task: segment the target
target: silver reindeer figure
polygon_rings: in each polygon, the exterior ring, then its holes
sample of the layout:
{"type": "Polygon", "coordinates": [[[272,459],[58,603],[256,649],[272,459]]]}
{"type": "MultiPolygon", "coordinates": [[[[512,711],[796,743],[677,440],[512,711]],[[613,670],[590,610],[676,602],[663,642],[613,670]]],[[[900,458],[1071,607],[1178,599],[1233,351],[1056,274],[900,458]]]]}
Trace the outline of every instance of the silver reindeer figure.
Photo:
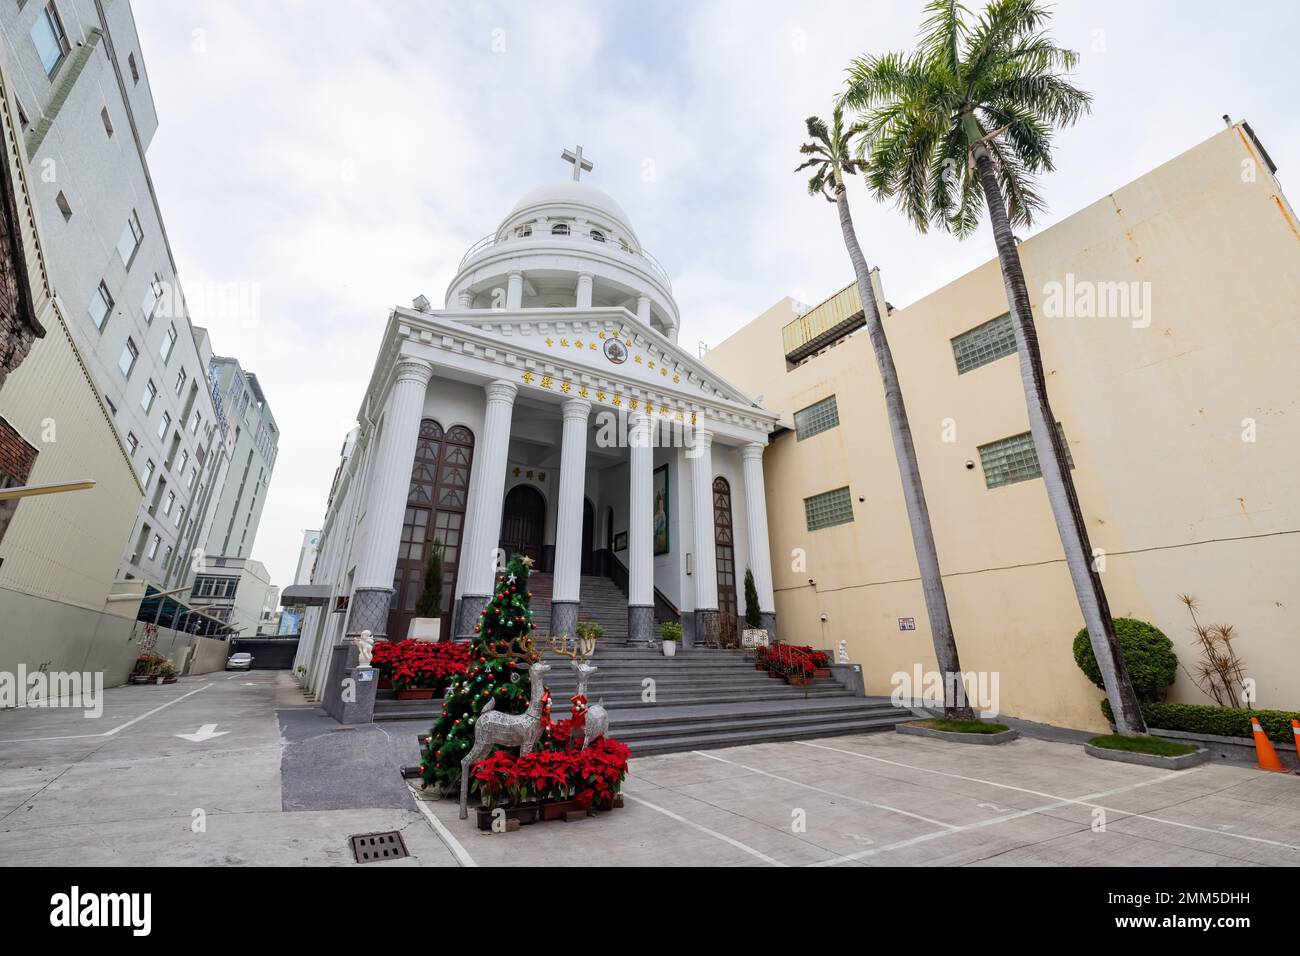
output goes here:
{"type": "Polygon", "coordinates": [[[491,754],[495,746],[519,747],[519,756],[525,756],[533,750],[541,734],[543,702],[545,691],[543,677],[551,669],[534,649],[532,637],[520,638],[524,654],[508,653],[504,655],[529,661],[530,701],[525,713],[514,715],[494,711],[495,700],[489,700],[480,712],[475,724],[473,748],[461,761],[460,819],[467,819],[469,774],[473,765],[491,754]]]}
{"type": "MultiPolygon", "coordinates": [[[[556,653],[570,658],[570,664],[577,676],[577,686],[576,695],[585,699],[588,680],[599,668],[588,662],[595,649],[596,643],[592,638],[571,641],[566,637],[557,640],[553,637],[550,642],[551,649],[556,653]]],[[[608,733],[608,714],[602,703],[587,705],[585,719],[583,725],[583,741],[581,749],[585,750],[591,742],[608,733]]]]}

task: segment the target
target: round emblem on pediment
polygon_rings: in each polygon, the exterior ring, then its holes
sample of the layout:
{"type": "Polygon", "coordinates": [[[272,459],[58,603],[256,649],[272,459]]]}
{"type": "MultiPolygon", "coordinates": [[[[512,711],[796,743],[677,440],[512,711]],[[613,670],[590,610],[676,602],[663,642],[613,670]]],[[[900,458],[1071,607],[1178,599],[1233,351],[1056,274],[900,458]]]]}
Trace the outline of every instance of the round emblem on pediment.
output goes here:
{"type": "Polygon", "coordinates": [[[615,364],[621,364],[625,362],[628,354],[626,348],[621,341],[616,338],[610,338],[605,341],[603,348],[604,353],[608,360],[615,364]]]}

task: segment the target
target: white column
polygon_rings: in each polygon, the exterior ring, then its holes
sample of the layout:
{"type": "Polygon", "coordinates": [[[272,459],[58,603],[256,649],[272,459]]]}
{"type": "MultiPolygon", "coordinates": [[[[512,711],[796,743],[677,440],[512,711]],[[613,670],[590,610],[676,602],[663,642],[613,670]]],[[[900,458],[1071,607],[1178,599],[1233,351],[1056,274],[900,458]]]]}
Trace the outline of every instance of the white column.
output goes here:
{"type": "Polygon", "coordinates": [[[591,273],[581,272],[578,276],[578,280],[576,290],[576,304],[577,308],[591,308],[592,304],[593,284],[593,277],[591,273]]]}
{"type": "Polygon", "coordinates": [[[581,549],[584,510],[585,464],[591,402],[575,397],[563,403],[562,444],[557,509],[556,539],[552,605],[551,628],[554,634],[572,635],[577,622],[582,558],[581,549]]]}
{"type": "MultiPolygon", "coordinates": [[[[510,382],[496,379],[485,386],[487,396],[483,433],[476,445],[471,477],[465,536],[460,556],[460,572],[464,579],[463,598],[482,598],[472,610],[475,617],[492,591],[495,581],[494,555],[499,543],[513,404],[518,387],[510,382]]],[[[465,620],[461,621],[457,636],[463,636],[465,620]]]]}
{"type": "Polygon", "coordinates": [[[758,596],[759,608],[764,615],[775,613],[768,526],[765,502],[765,487],[762,460],[764,446],[756,442],[745,445],[742,449],[743,471],[746,505],[749,568],[752,571],[758,596]]]}
{"type": "Polygon", "coordinates": [[[628,544],[629,600],[629,640],[635,642],[647,641],[653,638],[654,610],[653,524],[653,449],[650,439],[650,418],[640,411],[629,413],[630,476],[629,491],[628,544]]]}
{"type": "Polygon", "coordinates": [[[651,301],[648,295],[641,294],[637,298],[636,315],[639,322],[644,326],[649,327],[651,323],[651,301]]]}
{"type": "Polygon", "coordinates": [[[692,512],[694,531],[694,583],[696,611],[718,609],[716,573],[716,549],[712,485],[713,473],[711,450],[713,433],[706,429],[694,429],[693,444],[687,451],[687,457],[691,460],[692,512]]]}
{"type": "Polygon", "coordinates": [[[523,274],[519,271],[510,271],[508,275],[507,293],[505,307],[512,310],[521,308],[523,289],[523,274]]]}
{"type": "Polygon", "coordinates": [[[357,562],[348,633],[359,633],[362,628],[378,635],[386,634],[387,606],[392,587],[410,481],[410,468],[415,454],[428,383],[433,373],[432,364],[419,359],[403,357],[396,362],[396,377],[388,397],[377,452],[379,466],[370,471],[368,486],[365,490],[365,532],[364,545],[357,562]]]}
{"type": "Polygon", "coordinates": [[[473,294],[471,290],[461,290],[458,294],[458,306],[462,309],[470,309],[472,306],[473,294]]]}

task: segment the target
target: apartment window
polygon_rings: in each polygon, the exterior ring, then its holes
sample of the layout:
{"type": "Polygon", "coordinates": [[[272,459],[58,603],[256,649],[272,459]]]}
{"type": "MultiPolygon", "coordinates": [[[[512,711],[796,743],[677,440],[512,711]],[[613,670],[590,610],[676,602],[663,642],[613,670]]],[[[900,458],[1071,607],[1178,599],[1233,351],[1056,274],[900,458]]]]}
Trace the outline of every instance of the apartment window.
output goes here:
{"type": "Polygon", "coordinates": [[[59,191],[56,197],[56,204],[65,221],[70,221],[73,213],[70,205],[63,191],[59,191]]]}
{"type": "Polygon", "coordinates": [[[140,76],[134,53],[128,55],[128,67],[132,78],[133,84],[138,84],[140,76]]]}
{"type": "Polygon", "coordinates": [[[1016,354],[1017,349],[1011,316],[1007,313],[957,336],[951,340],[957,371],[961,374],[990,363],[1008,355],[1016,354]]]}
{"type": "Polygon", "coordinates": [[[191,468],[186,480],[187,488],[192,488],[197,476],[197,468],[191,468]]]}
{"type": "Polygon", "coordinates": [[[157,396],[157,389],[152,380],[148,380],[142,394],[141,405],[146,413],[150,412],[153,404],[157,396]]]}
{"type": "Polygon", "coordinates": [[[70,44],[54,2],[50,0],[38,16],[31,30],[31,35],[48,78],[52,77],[70,51],[70,44]]]}
{"type": "Polygon", "coordinates": [[[177,511],[174,522],[177,528],[181,528],[184,520],[185,512],[185,506],[180,506],[177,511]]]}
{"type": "Polygon", "coordinates": [[[129,377],[138,358],[138,349],[132,339],[128,338],[119,359],[119,367],[125,377],[129,377]]]}
{"type": "Polygon", "coordinates": [[[159,439],[163,439],[170,427],[172,419],[169,413],[164,412],[160,421],[157,433],[159,439]]]}
{"type": "Polygon", "coordinates": [[[143,232],[137,212],[133,210],[124,228],[118,243],[118,253],[124,265],[129,269],[143,239],[143,232]]]}
{"type": "Polygon", "coordinates": [[[160,349],[160,355],[164,364],[168,362],[177,341],[177,333],[175,325],[173,323],[167,331],[162,342],[160,349]]]}
{"type": "Polygon", "coordinates": [[[102,331],[114,305],[114,300],[104,281],[101,281],[88,308],[88,312],[97,329],[102,331]]]}
{"type": "Polygon", "coordinates": [[[126,440],[129,456],[133,457],[139,446],[139,440],[132,432],[128,432],[126,440]]]}
{"type": "Polygon", "coordinates": [[[199,411],[195,410],[192,415],[190,421],[189,429],[192,434],[197,434],[201,420],[201,415],[199,411]]]}
{"type": "Polygon", "coordinates": [[[182,450],[178,470],[178,471],[183,474],[188,463],[189,456],[187,451],[182,450]]]}
{"type": "Polygon", "coordinates": [[[150,458],[146,463],[142,476],[142,485],[147,488],[151,480],[155,470],[155,464],[150,458]]]}
{"type": "Polygon", "coordinates": [[[173,553],[173,547],[169,544],[165,549],[162,565],[167,568],[170,564],[173,553]]]}
{"type": "Polygon", "coordinates": [[[112,416],[115,417],[117,413],[117,407],[106,393],[104,396],[104,400],[112,416]]]}
{"type": "Polygon", "coordinates": [[[849,489],[847,486],[804,499],[807,530],[811,532],[836,525],[853,521],[852,503],[849,489]]]}
{"type": "Polygon", "coordinates": [[[105,106],[101,111],[101,120],[106,133],[110,138],[113,136],[114,130],[107,108],[105,106]]]}
{"type": "Polygon", "coordinates": [[[797,440],[801,441],[840,425],[836,399],[833,395],[794,413],[794,418],[797,440]]]}
{"type": "MultiPolygon", "coordinates": [[[[992,488],[1034,479],[1042,475],[1030,431],[978,447],[987,487],[992,488]]],[[[1074,467],[1067,445],[1066,452],[1067,462],[1070,468],[1074,467]]],[[[1057,426],[1064,442],[1064,434],[1059,422],[1057,426]]]]}
{"type": "Polygon", "coordinates": [[[178,370],[178,372],[174,388],[174,394],[178,396],[181,394],[187,379],[187,374],[183,367],[178,370]]]}
{"type": "Polygon", "coordinates": [[[604,243],[606,240],[604,233],[599,230],[592,229],[589,234],[590,238],[595,241],[604,243]]]}
{"type": "Polygon", "coordinates": [[[162,514],[166,515],[170,514],[172,509],[174,506],[176,497],[174,492],[169,491],[167,494],[165,499],[162,514]]]}
{"type": "Polygon", "coordinates": [[[18,116],[21,128],[25,131],[29,128],[30,122],[20,101],[15,96],[15,102],[18,113],[18,116]]]}
{"type": "Polygon", "coordinates": [[[147,557],[151,560],[155,559],[161,544],[161,537],[156,534],[151,539],[147,553],[147,557]]]}

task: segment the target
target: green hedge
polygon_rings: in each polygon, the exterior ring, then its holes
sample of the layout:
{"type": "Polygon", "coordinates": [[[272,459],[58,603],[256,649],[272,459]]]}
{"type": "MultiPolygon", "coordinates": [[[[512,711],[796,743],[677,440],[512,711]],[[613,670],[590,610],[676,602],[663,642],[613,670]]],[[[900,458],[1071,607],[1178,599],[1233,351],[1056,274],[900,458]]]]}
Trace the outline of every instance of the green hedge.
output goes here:
{"type": "MultiPolygon", "coordinates": [[[[1136,619],[1120,617],[1113,621],[1120,652],[1127,667],[1131,683],[1139,701],[1157,701],[1163,698],[1165,689],[1174,683],[1177,675],[1177,659],[1171,640],[1155,626],[1136,619]]],[[[1088,632],[1085,627],[1077,633],[1073,643],[1073,654],[1077,664],[1092,683],[1099,688],[1105,689],[1089,638],[1088,632]]]]}
{"type": "MultiPolygon", "coordinates": [[[[1258,717],[1266,734],[1271,740],[1290,745],[1293,740],[1292,720],[1300,720],[1300,712],[1219,707],[1210,705],[1175,703],[1144,703],[1139,705],[1148,726],[1153,728],[1230,737],[1253,738],[1250,719],[1252,714],[1258,717]]],[[[1101,708],[1108,721],[1114,720],[1109,701],[1103,698],[1101,708]]]]}

